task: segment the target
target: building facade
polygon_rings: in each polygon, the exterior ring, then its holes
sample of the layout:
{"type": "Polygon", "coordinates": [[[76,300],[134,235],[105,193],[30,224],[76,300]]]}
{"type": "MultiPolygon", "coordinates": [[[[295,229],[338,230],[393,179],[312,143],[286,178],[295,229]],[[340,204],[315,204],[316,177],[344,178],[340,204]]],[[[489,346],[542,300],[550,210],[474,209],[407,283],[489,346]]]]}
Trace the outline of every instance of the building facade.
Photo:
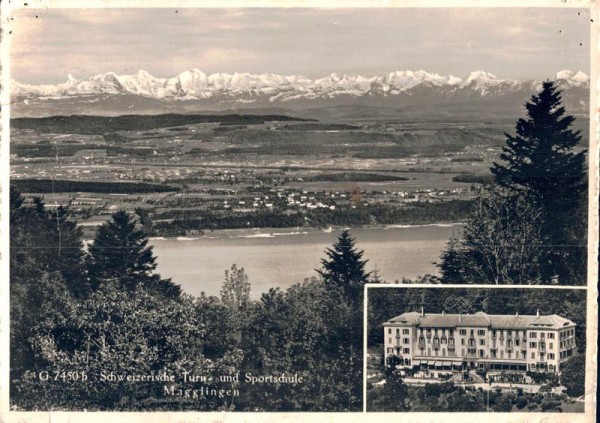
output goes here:
{"type": "Polygon", "coordinates": [[[493,315],[482,312],[471,314],[426,313],[422,309],[421,312],[408,312],[395,317],[384,323],[384,347],[386,362],[390,356],[398,356],[402,368],[455,371],[481,368],[490,371],[528,371],[560,373],[562,363],[575,353],[575,323],[558,315],[525,315],[493,315]]]}

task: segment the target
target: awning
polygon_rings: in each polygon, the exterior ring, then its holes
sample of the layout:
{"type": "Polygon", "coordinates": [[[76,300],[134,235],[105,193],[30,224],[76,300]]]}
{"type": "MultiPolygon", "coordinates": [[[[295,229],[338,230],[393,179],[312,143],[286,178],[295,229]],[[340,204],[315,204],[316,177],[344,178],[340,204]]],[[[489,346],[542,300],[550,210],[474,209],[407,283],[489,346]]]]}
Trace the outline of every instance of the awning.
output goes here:
{"type": "Polygon", "coordinates": [[[443,362],[443,366],[451,366],[452,364],[452,363],[448,361],[444,361],[446,362],[443,362]]]}
{"type": "Polygon", "coordinates": [[[413,360],[412,362],[413,366],[417,366],[421,364],[421,361],[419,360],[413,360]]]}
{"type": "Polygon", "coordinates": [[[441,362],[439,361],[435,361],[434,365],[437,366],[435,367],[441,366],[441,362]]]}

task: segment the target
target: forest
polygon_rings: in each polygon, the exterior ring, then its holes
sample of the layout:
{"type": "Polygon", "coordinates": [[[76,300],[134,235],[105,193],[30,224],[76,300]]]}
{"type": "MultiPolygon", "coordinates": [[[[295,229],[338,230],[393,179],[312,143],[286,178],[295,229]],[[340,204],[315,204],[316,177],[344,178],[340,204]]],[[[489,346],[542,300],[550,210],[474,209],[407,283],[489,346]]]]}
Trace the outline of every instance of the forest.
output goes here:
{"type": "Polygon", "coordinates": [[[39,133],[51,133],[86,134],[90,135],[112,133],[119,131],[137,131],[201,123],[222,123],[231,125],[240,124],[263,124],[269,121],[312,121],[308,119],[303,119],[280,115],[241,115],[237,114],[219,115],[177,114],[161,114],[157,115],[132,115],[110,116],[90,116],[84,115],[56,116],[37,118],[11,118],[11,127],[17,129],[31,129],[39,133]]]}
{"type": "Polygon", "coordinates": [[[183,293],[177,284],[154,273],[155,257],[137,216],[121,211],[114,214],[110,222],[99,229],[93,243],[85,251],[80,228],[65,218],[65,210],[47,211],[40,199],[27,206],[17,189],[11,188],[11,283],[10,287],[11,303],[11,407],[16,410],[112,410],[148,411],[190,410],[265,411],[360,411],[362,407],[362,305],[363,285],[371,280],[364,268],[366,262],[346,231],[326,253],[316,277],[285,290],[273,287],[256,301],[250,300],[251,283],[243,270],[234,264],[225,273],[220,296],[193,296],[183,293]],[[251,383],[248,375],[265,382],[251,383]]]}
{"type": "Polygon", "coordinates": [[[248,213],[238,213],[218,214],[210,212],[187,211],[183,213],[176,211],[166,211],[155,217],[162,219],[173,218],[172,222],[155,222],[152,230],[154,236],[172,236],[185,235],[187,230],[199,230],[228,229],[246,227],[261,228],[310,227],[325,228],[329,226],[351,226],[355,227],[368,225],[407,224],[425,224],[461,221],[467,217],[473,206],[473,202],[468,200],[451,200],[443,203],[415,203],[407,207],[397,208],[384,205],[371,205],[358,208],[341,208],[334,210],[311,210],[288,213],[273,211],[259,211],[248,213]]]}

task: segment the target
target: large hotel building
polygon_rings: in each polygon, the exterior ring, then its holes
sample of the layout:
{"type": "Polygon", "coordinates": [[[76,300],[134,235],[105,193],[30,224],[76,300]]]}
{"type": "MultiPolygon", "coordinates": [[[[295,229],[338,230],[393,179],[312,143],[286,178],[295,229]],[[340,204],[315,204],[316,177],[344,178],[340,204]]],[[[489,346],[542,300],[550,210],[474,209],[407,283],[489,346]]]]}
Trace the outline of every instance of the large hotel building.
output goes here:
{"type": "Polygon", "coordinates": [[[400,358],[400,366],[404,368],[444,370],[448,371],[481,368],[488,370],[531,371],[560,373],[562,363],[575,352],[575,323],[557,315],[522,315],[493,315],[480,312],[469,314],[425,313],[422,309],[421,312],[407,312],[391,319],[383,324],[385,338],[384,342],[386,363],[389,356],[395,355],[400,358]]]}

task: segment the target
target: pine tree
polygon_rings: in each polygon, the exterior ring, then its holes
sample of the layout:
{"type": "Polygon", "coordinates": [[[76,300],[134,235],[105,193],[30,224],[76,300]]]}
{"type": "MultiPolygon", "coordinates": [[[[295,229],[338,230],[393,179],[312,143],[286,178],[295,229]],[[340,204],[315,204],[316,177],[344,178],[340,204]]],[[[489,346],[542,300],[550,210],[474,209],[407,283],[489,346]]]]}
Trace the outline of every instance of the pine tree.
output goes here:
{"type": "Polygon", "coordinates": [[[494,163],[491,170],[499,184],[518,190],[530,189],[551,212],[565,207],[571,210],[576,204],[575,199],[585,190],[585,152],[574,153],[573,150],[582,139],[580,132],[569,129],[576,118],[565,114],[565,109],[561,105],[561,95],[552,81],[543,82],[541,93],[533,96],[526,106],[528,119],[519,119],[516,125],[516,136],[505,134],[507,138],[506,144],[500,157],[507,165],[494,163]]]}
{"type": "Polygon", "coordinates": [[[346,229],[338,238],[333,247],[326,250],[327,259],[321,259],[322,269],[317,271],[322,277],[326,285],[340,288],[345,295],[352,303],[362,298],[363,285],[368,282],[370,273],[365,272],[365,266],[368,261],[361,258],[365,252],[356,250],[355,245],[355,239],[350,236],[349,232],[346,229]]]}
{"type": "Polygon", "coordinates": [[[141,284],[151,290],[157,291],[171,297],[178,297],[181,291],[180,287],[169,280],[162,280],[160,276],[153,273],[156,268],[156,259],[153,254],[152,247],[148,245],[148,239],[144,231],[136,229],[136,222],[124,211],[120,211],[112,215],[113,220],[98,229],[93,245],[89,249],[87,267],[90,280],[93,289],[97,289],[103,286],[108,286],[133,292],[141,284]]]}
{"type": "Polygon", "coordinates": [[[586,186],[585,151],[575,152],[574,148],[579,144],[582,138],[580,131],[574,131],[570,128],[576,118],[565,114],[565,109],[561,105],[561,96],[554,83],[549,81],[543,83],[541,93],[533,96],[525,106],[527,110],[527,119],[519,119],[516,125],[516,136],[505,134],[507,138],[506,144],[500,157],[505,164],[494,163],[491,169],[499,184],[515,191],[523,192],[531,196],[541,207],[544,217],[543,233],[547,238],[547,244],[553,247],[547,258],[548,265],[541,269],[544,279],[557,279],[562,283],[576,283],[585,276],[586,244],[585,190],[586,186]]]}

